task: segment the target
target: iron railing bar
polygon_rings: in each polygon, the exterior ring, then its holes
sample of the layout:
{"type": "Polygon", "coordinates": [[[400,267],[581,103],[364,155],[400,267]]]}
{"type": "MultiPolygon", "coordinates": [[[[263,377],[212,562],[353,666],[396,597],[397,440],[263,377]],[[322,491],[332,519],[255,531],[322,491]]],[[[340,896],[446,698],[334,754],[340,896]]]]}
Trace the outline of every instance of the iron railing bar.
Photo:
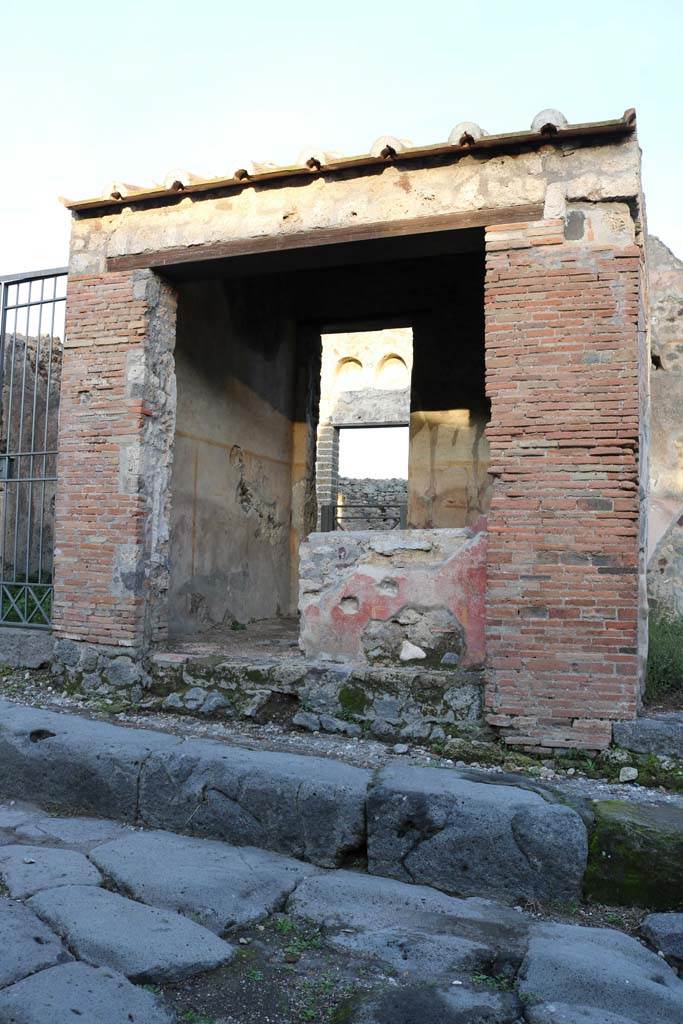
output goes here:
{"type": "MultiPolygon", "coordinates": [[[[26,313],[26,333],[24,339],[24,349],[22,367],[22,376],[18,449],[22,448],[24,429],[24,411],[26,392],[26,370],[29,344],[30,316],[26,313]]],[[[20,490],[17,486],[15,497],[14,553],[14,580],[17,580],[17,562],[19,531],[19,504],[20,490]]],[[[33,291],[34,281],[29,282],[29,303],[33,291]]],[[[19,460],[19,479],[21,476],[21,466],[19,460]]]]}
{"type": "MultiPolygon", "coordinates": [[[[7,460],[7,476],[9,472],[9,452],[11,432],[13,405],[14,375],[18,314],[15,310],[14,321],[14,332],[12,338],[12,347],[10,367],[10,378],[8,398],[8,411],[7,418],[4,422],[6,433],[6,447],[5,456],[7,460]]],[[[9,496],[6,480],[3,505],[3,527],[0,557],[0,584],[5,582],[5,564],[7,533],[7,516],[9,500],[9,496]]],[[[0,401],[3,395],[0,390],[0,401]]]]}
{"type": "MultiPolygon", "coordinates": [[[[20,609],[9,589],[9,584],[5,584],[2,589],[2,594],[3,602],[5,596],[7,597],[16,611],[18,616],[22,619],[22,614],[20,609]]],[[[22,588],[21,583],[16,585],[22,588]]]]}
{"type": "Polygon", "coordinates": [[[15,310],[28,309],[45,304],[49,302],[66,302],[66,296],[43,300],[29,301],[24,303],[12,304],[7,305],[8,310],[15,310]]]}
{"type": "Polygon", "coordinates": [[[50,450],[36,449],[38,450],[14,451],[10,451],[5,453],[12,457],[28,457],[33,455],[38,456],[47,455],[54,455],[58,454],[57,450],[50,450]]]}
{"type": "Polygon", "coordinates": [[[12,484],[35,483],[39,482],[44,479],[47,482],[57,482],[57,475],[54,476],[44,477],[40,476],[34,477],[15,477],[2,482],[12,485],[12,484]]]}
{"type": "Polygon", "coordinates": [[[0,275],[0,282],[7,284],[20,284],[29,282],[29,281],[43,278],[67,276],[68,272],[68,267],[61,267],[44,270],[7,275],[0,275]]]}
{"type": "MultiPolygon", "coordinates": [[[[37,595],[31,585],[27,585],[26,588],[27,594],[29,594],[33,599],[35,606],[30,615],[27,615],[27,623],[30,623],[36,613],[39,611],[47,623],[48,619],[43,603],[45,599],[46,595],[44,595],[42,601],[37,595]]],[[[27,613],[28,611],[28,603],[27,605],[27,613]]]]}
{"type": "MultiPolygon", "coordinates": [[[[33,399],[31,413],[31,435],[30,476],[33,477],[35,470],[35,441],[37,402],[37,398],[39,387],[39,376],[41,345],[41,332],[45,293],[45,279],[41,279],[41,305],[39,310],[36,348],[33,381],[33,399]]],[[[26,539],[25,572],[25,577],[28,581],[30,573],[30,558],[32,542],[33,504],[33,482],[31,478],[28,482],[28,501],[26,539]]]]}

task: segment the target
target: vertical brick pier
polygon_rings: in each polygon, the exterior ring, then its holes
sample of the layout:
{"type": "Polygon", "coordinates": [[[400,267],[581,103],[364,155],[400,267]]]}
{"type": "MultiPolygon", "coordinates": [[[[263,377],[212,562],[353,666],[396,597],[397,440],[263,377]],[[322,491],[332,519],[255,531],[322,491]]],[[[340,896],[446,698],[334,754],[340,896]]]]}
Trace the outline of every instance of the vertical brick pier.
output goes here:
{"type": "Polygon", "coordinates": [[[611,741],[611,720],[635,717],[640,689],[638,649],[639,579],[639,345],[640,250],[565,240],[563,219],[528,224],[502,225],[486,231],[486,373],[493,414],[488,429],[495,486],[488,522],[490,532],[487,594],[488,722],[502,729],[505,741],[533,748],[602,748],[611,741]]]}
{"type": "Polygon", "coordinates": [[[172,354],[175,335],[175,298],[170,288],[149,271],[69,277],[66,337],[62,375],[59,441],[59,479],[56,503],[56,523],[54,631],[57,638],[137,648],[164,631],[164,602],[155,600],[167,572],[167,521],[170,463],[175,411],[175,383],[172,354]]]}

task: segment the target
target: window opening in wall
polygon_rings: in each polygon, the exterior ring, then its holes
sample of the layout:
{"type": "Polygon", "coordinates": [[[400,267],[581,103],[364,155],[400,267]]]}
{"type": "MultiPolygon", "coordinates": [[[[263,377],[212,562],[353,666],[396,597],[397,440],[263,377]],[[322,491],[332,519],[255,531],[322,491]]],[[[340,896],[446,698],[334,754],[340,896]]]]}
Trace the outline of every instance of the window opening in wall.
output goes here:
{"type": "Polygon", "coordinates": [[[367,331],[322,332],[320,404],[316,472],[320,530],[386,530],[405,527],[408,499],[409,433],[413,348],[412,327],[399,326],[367,331]]]}
{"type": "Polygon", "coordinates": [[[406,527],[409,443],[409,426],[405,426],[345,428],[339,428],[339,470],[336,512],[336,528],[344,530],[357,529],[383,530],[406,527]]]}

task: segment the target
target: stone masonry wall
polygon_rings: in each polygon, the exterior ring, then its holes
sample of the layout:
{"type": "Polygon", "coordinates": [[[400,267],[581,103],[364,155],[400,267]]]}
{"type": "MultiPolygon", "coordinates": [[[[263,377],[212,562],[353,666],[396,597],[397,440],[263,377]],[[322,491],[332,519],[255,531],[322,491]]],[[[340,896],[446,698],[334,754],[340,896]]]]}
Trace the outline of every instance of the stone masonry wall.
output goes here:
{"type": "Polygon", "coordinates": [[[59,447],[59,482],[56,504],[55,593],[54,630],[57,637],[131,647],[141,646],[163,635],[168,571],[167,557],[170,465],[175,413],[175,382],[172,351],[175,337],[175,298],[170,288],[148,271],[70,277],[68,288],[67,329],[62,376],[59,447]]]}
{"type": "Polygon", "coordinates": [[[489,723],[502,728],[508,741],[533,747],[601,748],[610,742],[610,720],[634,717],[639,699],[638,619],[639,563],[639,366],[644,364],[643,337],[639,330],[640,250],[629,238],[627,217],[611,242],[590,242],[591,234],[568,240],[565,219],[490,229],[487,233],[486,321],[487,390],[492,402],[492,419],[488,429],[495,486],[488,522],[489,534],[487,625],[489,723]]]}
{"type": "Polygon", "coordinates": [[[653,367],[651,373],[652,400],[651,407],[650,513],[648,545],[648,591],[650,600],[683,617],[683,263],[656,237],[648,237],[649,292],[651,309],[653,367]]]}
{"type": "Polygon", "coordinates": [[[404,478],[388,478],[384,479],[340,477],[338,483],[338,513],[342,518],[346,528],[356,530],[387,530],[396,528],[401,522],[401,509],[406,507],[408,495],[408,481],[404,478]]]}

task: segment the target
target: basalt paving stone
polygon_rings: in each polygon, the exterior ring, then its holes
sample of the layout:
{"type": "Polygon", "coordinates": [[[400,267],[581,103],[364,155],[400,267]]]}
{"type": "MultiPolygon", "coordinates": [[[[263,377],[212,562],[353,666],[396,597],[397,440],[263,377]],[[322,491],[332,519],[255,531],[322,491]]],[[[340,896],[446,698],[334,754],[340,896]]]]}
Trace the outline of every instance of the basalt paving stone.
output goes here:
{"type": "Polygon", "coordinates": [[[32,911],[22,904],[5,898],[0,898],[0,989],[42,969],[70,961],[71,957],[58,938],[32,911]]]}
{"type": "Polygon", "coordinates": [[[23,900],[39,891],[65,885],[100,885],[101,875],[82,853],[72,851],[32,845],[13,845],[0,848],[0,876],[12,897],[23,900]]]}
{"type": "Polygon", "coordinates": [[[331,945],[364,956],[374,956],[398,970],[433,979],[457,973],[461,978],[495,962],[497,971],[518,966],[525,952],[529,921],[522,913],[486,900],[453,898],[425,887],[409,885],[394,880],[341,871],[303,880],[290,898],[287,907],[288,912],[326,929],[331,945]]]}
{"type": "Polygon", "coordinates": [[[40,972],[0,992],[0,1024],[108,1024],[173,1024],[173,1017],[159,1005],[153,994],[130,983],[125,977],[108,968],[97,968],[81,963],[72,963],[40,972]]]}
{"type": "Polygon", "coordinates": [[[102,843],[130,833],[130,827],[111,821],[82,817],[47,817],[43,815],[27,823],[19,825],[15,830],[17,837],[38,842],[43,840],[78,849],[85,852],[102,843]]]}
{"type": "Polygon", "coordinates": [[[513,994],[484,988],[478,989],[462,986],[438,988],[425,984],[416,984],[401,987],[372,996],[350,1010],[345,1019],[351,1024],[516,1024],[521,1020],[520,1005],[513,994]]]}
{"type": "Polygon", "coordinates": [[[584,1006],[573,1006],[563,1003],[551,1003],[553,1004],[528,1005],[526,1009],[526,1021],[530,1024],[633,1024],[632,1018],[627,1018],[621,1015],[584,1006]]]}
{"type": "Polygon", "coordinates": [[[135,832],[92,850],[91,859],[116,885],[141,902],[183,913],[220,934],[233,927],[247,925],[261,919],[281,907],[287,896],[301,879],[319,872],[314,866],[270,852],[248,847],[234,847],[224,843],[159,832],[135,832]]]}
{"type": "Polygon", "coordinates": [[[18,827],[29,823],[43,815],[43,812],[39,809],[27,804],[12,804],[2,803],[0,806],[0,829],[5,830],[14,830],[18,827]]]}
{"type": "Polygon", "coordinates": [[[655,950],[676,961],[683,967],[683,913],[670,912],[649,914],[642,922],[642,931],[647,940],[654,946],[655,950]]]}
{"type": "Polygon", "coordinates": [[[518,988],[521,995],[539,1006],[546,1004],[549,1011],[557,1004],[593,1012],[587,1019],[592,1024],[602,1020],[601,1013],[610,1013],[635,1024],[679,1024],[683,1019],[683,983],[665,961],[634,939],[611,929],[584,928],[572,925],[545,923],[534,927],[525,959],[520,970],[518,988]]]}
{"type": "MultiPolygon", "coordinates": [[[[200,925],[176,913],[149,907],[103,889],[85,886],[66,886],[36,894],[29,902],[29,906],[61,936],[78,957],[94,965],[110,967],[133,979],[147,981],[181,980],[228,962],[234,956],[234,948],[200,925]]],[[[156,864],[157,870],[163,871],[163,864],[156,864]]]]}

